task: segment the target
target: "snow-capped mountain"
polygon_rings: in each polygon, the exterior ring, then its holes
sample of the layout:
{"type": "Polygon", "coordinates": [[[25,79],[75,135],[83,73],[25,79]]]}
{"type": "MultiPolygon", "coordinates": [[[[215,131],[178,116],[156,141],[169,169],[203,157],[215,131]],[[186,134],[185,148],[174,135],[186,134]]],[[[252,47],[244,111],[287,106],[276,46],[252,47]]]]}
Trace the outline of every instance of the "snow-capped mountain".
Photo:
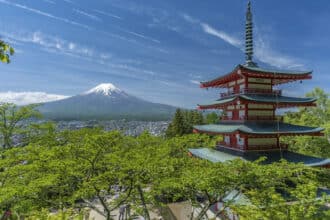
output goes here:
{"type": "Polygon", "coordinates": [[[103,83],[91,89],[84,93],[87,94],[100,94],[104,95],[109,96],[116,93],[119,94],[125,93],[123,91],[115,86],[111,83],[103,83]]]}
{"type": "Polygon", "coordinates": [[[176,108],[168,105],[149,102],[129,94],[110,83],[103,83],[81,94],[57,101],[47,102],[40,106],[39,109],[45,116],[47,118],[58,120],[97,120],[102,119],[106,120],[115,119],[144,120],[166,120],[171,118],[176,108]]]}

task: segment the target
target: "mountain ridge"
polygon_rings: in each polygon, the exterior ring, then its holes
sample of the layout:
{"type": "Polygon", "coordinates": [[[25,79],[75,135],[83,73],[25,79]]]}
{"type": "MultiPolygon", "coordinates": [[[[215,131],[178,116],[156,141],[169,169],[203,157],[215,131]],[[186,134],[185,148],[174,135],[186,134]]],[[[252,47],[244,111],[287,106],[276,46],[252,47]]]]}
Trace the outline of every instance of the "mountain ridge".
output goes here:
{"type": "Polygon", "coordinates": [[[112,83],[103,83],[85,92],[68,98],[50,102],[42,103],[38,108],[45,117],[55,120],[109,120],[116,119],[139,120],[154,121],[169,120],[174,114],[176,107],[164,104],[150,102],[129,94],[113,85],[112,83]]]}

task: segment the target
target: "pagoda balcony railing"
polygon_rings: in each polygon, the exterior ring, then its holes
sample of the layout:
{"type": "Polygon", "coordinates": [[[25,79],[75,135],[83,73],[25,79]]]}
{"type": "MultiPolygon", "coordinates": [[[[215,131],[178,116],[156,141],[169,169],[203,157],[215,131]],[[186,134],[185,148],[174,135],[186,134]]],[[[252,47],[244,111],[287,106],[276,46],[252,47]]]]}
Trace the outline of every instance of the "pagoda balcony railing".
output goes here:
{"type": "Polygon", "coordinates": [[[217,142],[217,146],[220,147],[236,150],[253,151],[257,151],[274,150],[287,150],[288,148],[288,144],[280,143],[280,145],[279,146],[275,144],[254,145],[248,145],[247,148],[244,149],[244,145],[232,145],[227,143],[223,141],[219,141],[221,142],[217,142]]]}
{"type": "Polygon", "coordinates": [[[253,151],[256,150],[254,151],[267,150],[287,150],[288,148],[288,144],[280,143],[280,145],[279,146],[275,144],[271,144],[257,145],[249,145],[247,146],[247,150],[253,151]]]}
{"type": "Polygon", "coordinates": [[[222,116],[221,119],[223,121],[275,121],[280,120],[278,121],[283,122],[283,116],[251,116],[241,116],[238,118],[236,118],[228,116],[222,116]]]}
{"type": "Polygon", "coordinates": [[[277,95],[281,95],[282,93],[282,91],[280,90],[264,89],[260,89],[244,88],[245,89],[241,89],[237,92],[233,91],[229,91],[224,93],[220,93],[220,97],[222,98],[237,94],[262,94],[277,95]]]}
{"type": "Polygon", "coordinates": [[[220,141],[215,144],[219,147],[225,147],[223,148],[233,149],[244,150],[244,145],[240,145],[236,144],[237,145],[231,145],[229,144],[224,141],[220,141]]]}

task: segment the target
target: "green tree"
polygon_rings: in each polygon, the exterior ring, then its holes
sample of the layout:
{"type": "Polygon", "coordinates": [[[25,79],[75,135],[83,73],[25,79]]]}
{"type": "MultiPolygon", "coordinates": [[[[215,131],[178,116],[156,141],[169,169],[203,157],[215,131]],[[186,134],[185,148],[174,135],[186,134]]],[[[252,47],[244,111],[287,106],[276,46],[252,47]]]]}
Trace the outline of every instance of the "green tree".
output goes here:
{"type": "Polygon", "coordinates": [[[202,147],[213,146],[216,138],[205,135],[193,134],[166,139],[145,133],[138,137],[125,136],[118,132],[108,132],[98,129],[84,129],[76,131],[66,131],[58,132],[51,129],[47,132],[42,132],[39,138],[32,139],[31,144],[25,147],[13,148],[1,152],[0,167],[0,211],[11,210],[23,217],[37,216],[40,212],[46,219],[47,214],[43,210],[56,209],[64,219],[72,216],[79,215],[78,207],[82,209],[86,208],[94,210],[108,219],[118,207],[124,204],[131,204],[132,214],[144,215],[145,219],[150,219],[149,211],[172,202],[189,201],[193,208],[196,219],[211,219],[207,216],[207,210],[220,201],[223,205],[215,214],[221,219],[228,219],[227,207],[244,219],[272,219],[299,219],[302,215],[309,219],[324,215],[320,208],[324,203],[325,199],[316,200],[316,188],[321,185],[319,181],[326,183],[330,182],[328,172],[309,168],[300,164],[291,164],[284,162],[261,166],[258,162],[252,163],[239,160],[223,163],[216,163],[189,157],[187,149],[198,146],[202,147]],[[289,214],[289,218],[283,218],[289,214]],[[74,213],[67,211],[71,209],[74,213]]]}
{"type": "Polygon", "coordinates": [[[195,125],[199,125],[203,124],[204,118],[203,119],[203,114],[200,112],[196,110],[193,110],[192,113],[192,124],[195,125]]]}
{"type": "Polygon", "coordinates": [[[291,150],[306,154],[311,155],[322,157],[330,157],[330,101],[327,94],[323,90],[319,88],[315,88],[312,92],[306,94],[307,97],[313,97],[317,98],[316,107],[301,108],[296,112],[290,112],[285,115],[285,122],[299,125],[321,127],[325,128],[325,137],[320,137],[302,136],[290,138],[284,138],[284,141],[288,143],[291,150]]]}
{"type": "Polygon", "coordinates": [[[24,122],[24,121],[41,116],[39,112],[35,109],[36,105],[30,105],[21,107],[17,107],[16,105],[8,103],[2,103],[4,104],[0,104],[0,133],[2,137],[2,140],[3,148],[8,148],[12,147],[12,141],[13,135],[18,134],[22,134],[27,132],[29,128],[28,127],[24,122]]]}
{"type": "Polygon", "coordinates": [[[183,111],[185,110],[178,109],[175,114],[171,123],[170,123],[168,128],[166,132],[166,136],[169,137],[181,136],[185,134],[191,134],[193,131],[193,126],[195,125],[199,125],[203,124],[204,120],[203,114],[201,112],[194,110],[189,110],[183,111]]]}
{"type": "Polygon", "coordinates": [[[184,134],[188,134],[192,133],[193,127],[193,111],[191,110],[182,111],[184,112],[183,116],[184,114],[184,134]]]}
{"type": "Polygon", "coordinates": [[[317,169],[307,167],[301,164],[291,164],[284,161],[280,162],[261,166],[255,163],[249,163],[241,177],[246,181],[244,187],[244,195],[246,195],[249,200],[250,205],[242,204],[233,204],[232,209],[239,214],[240,219],[306,219],[326,219],[327,212],[323,208],[329,198],[323,197],[318,197],[317,191],[320,184],[317,177],[319,171],[317,169]]]}
{"type": "Polygon", "coordinates": [[[185,122],[184,115],[181,109],[177,109],[175,113],[174,117],[171,123],[170,123],[168,128],[166,132],[166,136],[169,137],[173,137],[178,135],[179,136],[183,135],[185,132],[185,122]]]}
{"type": "Polygon", "coordinates": [[[10,63],[10,55],[11,57],[14,53],[14,49],[11,46],[4,42],[5,41],[0,40],[0,58],[1,62],[6,63],[10,63]]]}
{"type": "Polygon", "coordinates": [[[205,123],[208,124],[215,124],[219,122],[220,121],[220,117],[218,116],[216,112],[211,112],[213,113],[208,113],[205,117],[205,123]]]}

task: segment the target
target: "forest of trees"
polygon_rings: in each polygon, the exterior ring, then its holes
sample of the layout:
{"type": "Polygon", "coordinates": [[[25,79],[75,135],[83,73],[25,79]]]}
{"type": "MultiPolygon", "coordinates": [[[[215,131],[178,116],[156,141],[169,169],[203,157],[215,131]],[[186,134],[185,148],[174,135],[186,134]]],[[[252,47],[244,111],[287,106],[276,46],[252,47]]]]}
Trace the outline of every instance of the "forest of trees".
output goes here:
{"type": "MultiPolygon", "coordinates": [[[[15,147],[2,151],[0,163],[0,208],[3,213],[13,212],[13,218],[48,219],[44,216],[51,210],[57,210],[58,218],[67,219],[69,214],[81,220],[88,209],[95,210],[111,220],[111,213],[122,204],[130,204],[132,212],[143,216],[149,220],[149,212],[172,202],[189,201],[195,209],[203,210],[195,219],[203,219],[206,210],[219,201],[224,203],[225,207],[229,207],[243,219],[321,219],[330,214],[322,208],[326,201],[326,196],[316,199],[317,187],[329,184],[329,170],[313,169],[300,164],[290,164],[285,161],[268,165],[261,165],[257,162],[247,162],[240,160],[224,163],[212,163],[205,160],[195,159],[188,156],[187,149],[196,146],[205,147],[214,146],[215,139],[209,136],[193,134],[166,139],[145,133],[138,137],[125,136],[117,132],[106,132],[100,129],[84,129],[76,131],[68,131],[58,132],[50,126],[46,126],[35,135],[31,135],[29,144],[24,147],[15,147]],[[232,199],[224,200],[231,191],[236,191],[245,195],[253,205],[235,202],[235,195],[232,199]],[[203,198],[203,207],[199,198],[203,198]],[[100,204],[101,208],[94,204],[100,204]]],[[[226,220],[226,209],[220,209],[217,214],[226,220]]]]}
{"type": "Polygon", "coordinates": [[[213,112],[208,113],[204,115],[203,114],[202,112],[195,110],[185,110],[177,109],[173,118],[166,132],[166,137],[170,137],[181,136],[187,134],[191,134],[193,131],[193,125],[210,124],[219,122],[220,118],[220,117],[217,113],[213,112]]]}
{"type": "MultiPolygon", "coordinates": [[[[310,168],[300,164],[291,164],[284,161],[267,165],[260,165],[260,161],[250,162],[239,160],[223,163],[216,163],[189,157],[187,148],[198,147],[213,147],[218,138],[205,135],[191,134],[193,124],[214,122],[216,116],[204,116],[196,111],[186,111],[178,110],[171,124],[172,134],[165,137],[156,137],[146,133],[136,137],[126,136],[118,132],[107,132],[100,129],[83,129],[75,131],[57,131],[54,124],[48,123],[21,127],[19,121],[39,116],[32,106],[21,108],[7,104],[1,104],[0,129],[1,134],[24,133],[24,146],[16,147],[11,145],[7,134],[0,156],[0,213],[4,216],[10,213],[12,219],[49,219],[49,213],[53,212],[51,219],[65,219],[72,218],[81,219],[88,214],[89,210],[94,210],[107,219],[111,219],[113,211],[123,204],[130,204],[132,215],[137,214],[150,220],[150,211],[159,210],[168,203],[186,201],[192,205],[195,219],[205,219],[206,211],[217,202],[223,202],[224,207],[215,214],[220,218],[227,219],[225,209],[229,208],[242,219],[326,219],[330,217],[329,211],[324,208],[330,197],[317,194],[320,187],[330,187],[330,172],[326,169],[310,168]],[[235,198],[243,194],[249,202],[239,203],[235,198]],[[226,199],[231,192],[238,192],[230,199],[226,199]],[[186,125],[178,129],[177,125],[186,125]]],[[[304,109],[287,114],[285,121],[327,127],[328,123],[329,102],[326,94],[321,89],[315,89],[311,94],[320,98],[318,107],[310,110],[304,109]]],[[[330,152],[324,149],[328,147],[328,129],[325,137],[310,138],[300,137],[290,139],[290,150],[326,157],[330,152]]]]}

